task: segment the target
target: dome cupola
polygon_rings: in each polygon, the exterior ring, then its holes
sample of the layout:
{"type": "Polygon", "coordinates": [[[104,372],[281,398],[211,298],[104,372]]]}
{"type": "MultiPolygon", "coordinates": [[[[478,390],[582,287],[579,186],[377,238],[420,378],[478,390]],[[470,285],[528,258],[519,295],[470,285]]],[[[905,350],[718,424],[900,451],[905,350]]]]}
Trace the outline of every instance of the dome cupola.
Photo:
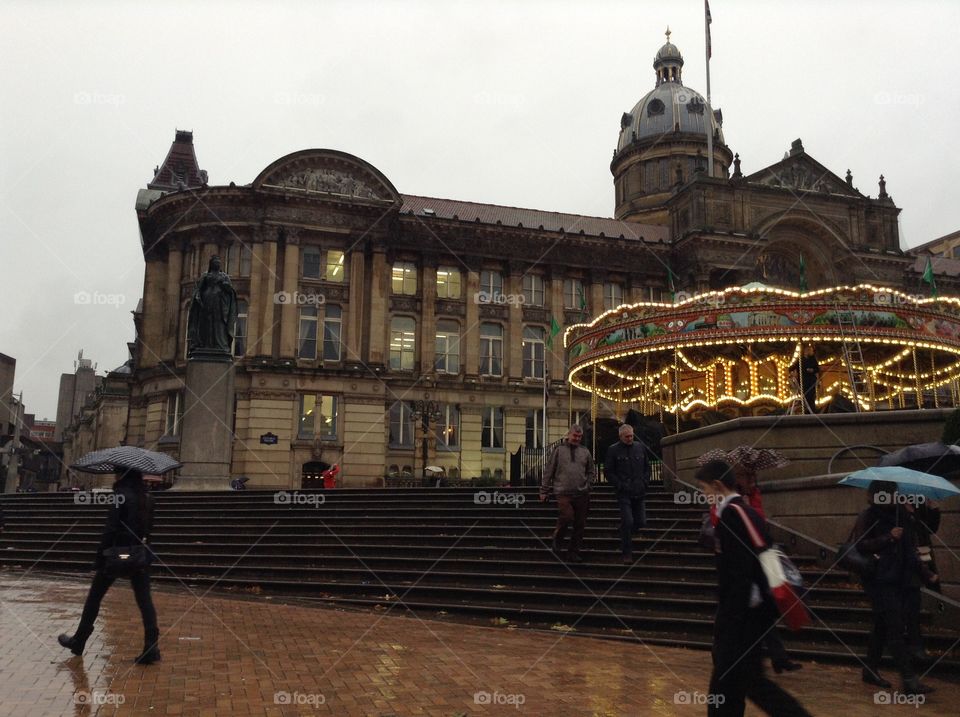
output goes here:
{"type": "Polygon", "coordinates": [[[654,60],[653,66],[656,72],[657,79],[656,84],[657,88],[664,83],[669,82],[682,83],[681,72],[684,61],[678,48],[670,42],[671,32],[668,27],[665,33],[667,40],[657,53],[654,60]]]}

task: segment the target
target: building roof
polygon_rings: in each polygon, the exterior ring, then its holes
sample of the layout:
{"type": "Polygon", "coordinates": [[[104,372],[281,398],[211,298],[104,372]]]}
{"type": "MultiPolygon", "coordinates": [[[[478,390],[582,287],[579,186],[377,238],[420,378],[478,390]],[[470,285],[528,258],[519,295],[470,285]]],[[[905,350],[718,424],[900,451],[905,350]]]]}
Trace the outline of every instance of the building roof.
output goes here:
{"type": "Polygon", "coordinates": [[[191,131],[176,130],[175,138],[166,157],[163,162],[155,171],[154,177],[147,185],[148,189],[176,191],[180,189],[201,187],[207,185],[207,173],[199,168],[193,144],[193,137],[191,131]]]}
{"type": "Polygon", "coordinates": [[[923,274],[926,269],[927,261],[930,261],[932,270],[935,275],[941,275],[951,277],[956,277],[960,276],[960,260],[944,257],[924,255],[919,255],[915,257],[912,269],[916,274],[923,274]]]}
{"type": "Polygon", "coordinates": [[[454,200],[402,194],[401,215],[413,215],[424,217],[448,219],[485,224],[536,229],[546,231],[609,237],[650,242],[669,241],[669,229],[664,226],[627,222],[612,218],[605,218],[454,200]]]}
{"type": "Polygon", "coordinates": [[[908,253],[913,253],[929,251],[935,251],[940,250],[938,245],[944,242],[960,239],[960,230],[958,230],[933,240],[926,242],[908,250],[908,253]]]}

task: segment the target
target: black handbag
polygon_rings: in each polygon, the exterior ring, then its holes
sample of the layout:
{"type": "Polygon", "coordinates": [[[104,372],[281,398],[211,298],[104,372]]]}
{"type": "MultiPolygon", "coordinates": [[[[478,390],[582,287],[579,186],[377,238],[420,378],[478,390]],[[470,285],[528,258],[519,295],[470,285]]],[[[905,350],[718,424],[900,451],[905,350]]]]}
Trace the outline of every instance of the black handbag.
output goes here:
{"type": "Polygon", "coordinates": [[[102,553],[104,569],[109,575],[124,577],[129,576],[149,566],[151,561],[148,547],[140,542],[130,546],[113,546],[103,549],[102,553]]]}
{"type": "Polygon", "coordinates": [[[858,575],[865,580],[869,580],[876,576],[879,562],[879,556],[875,554],[863,554],[858,547],[859,538],[854,539],[853,528],[847,540],[839,545],[838,564],[845,569],[858,575]]]}

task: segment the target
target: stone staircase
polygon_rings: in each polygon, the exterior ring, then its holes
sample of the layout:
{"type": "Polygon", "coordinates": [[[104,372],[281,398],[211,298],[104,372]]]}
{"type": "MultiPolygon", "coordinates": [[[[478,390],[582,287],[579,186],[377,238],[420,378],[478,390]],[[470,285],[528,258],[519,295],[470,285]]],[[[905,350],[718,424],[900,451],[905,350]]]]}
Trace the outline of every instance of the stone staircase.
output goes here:
{"type": "MultiPolygon", "coordinates": [[[[317,604],[409,610],[424,618],[455,619],[698,648],[710,648],[715,606],[715,572],[712,555],[697,545],[702,508],[675,504],[671,494],[654,488],[647,499],[648,527],[635,542],[636,564],[626,568],[619,561],[616,505],[609,487],[594,491],[582,565],[561,563],[548,549],[555,513],[554,504],[539,504],[535,489],[406,488],[284,492],[158,493],[152,546],[161,560],[154,567],[155,581],[273,595],[317,604]]],[[[2,495],[3,532],[0,536],[0,565],[4,569],[83,574],[89,572],[107,508],[77,502],[74,493],[2,495]]],[[[793,556],[810,589],[806,600],[815,615],[814,624],[797,634],[780,630],[788,649],[799,657],[852,661],[864,652],[870,623],[868,602],[846,572],[820,570],[812,557],[793,556]]],[[[928,651],[935,656],[947,653],[937,668],[956,669],[960,664],[956,633],[931,626],[924,615],[928,651]]]]}

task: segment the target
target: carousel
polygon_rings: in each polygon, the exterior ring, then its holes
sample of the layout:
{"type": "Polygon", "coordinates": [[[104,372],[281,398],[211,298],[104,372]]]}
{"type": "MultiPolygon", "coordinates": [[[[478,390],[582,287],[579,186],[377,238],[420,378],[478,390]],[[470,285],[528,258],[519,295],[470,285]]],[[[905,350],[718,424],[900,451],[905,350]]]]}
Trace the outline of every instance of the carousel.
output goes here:
{"type": "Polygon", "coordinates": [[[695,418],[709,409],[731,416],[819,412],[843,405],[848,410],[867,411],[956,406],[960,401],[960,298],[919,296],[873,285],[842,286],[801,293],[755,283],[683,298],[673,303],[644,302],[617,307],[587,323],[570,326],[563,336],[569,355],[569,383],[599,398],[636,408],[646,415],[669,414],[695,418]]]}

